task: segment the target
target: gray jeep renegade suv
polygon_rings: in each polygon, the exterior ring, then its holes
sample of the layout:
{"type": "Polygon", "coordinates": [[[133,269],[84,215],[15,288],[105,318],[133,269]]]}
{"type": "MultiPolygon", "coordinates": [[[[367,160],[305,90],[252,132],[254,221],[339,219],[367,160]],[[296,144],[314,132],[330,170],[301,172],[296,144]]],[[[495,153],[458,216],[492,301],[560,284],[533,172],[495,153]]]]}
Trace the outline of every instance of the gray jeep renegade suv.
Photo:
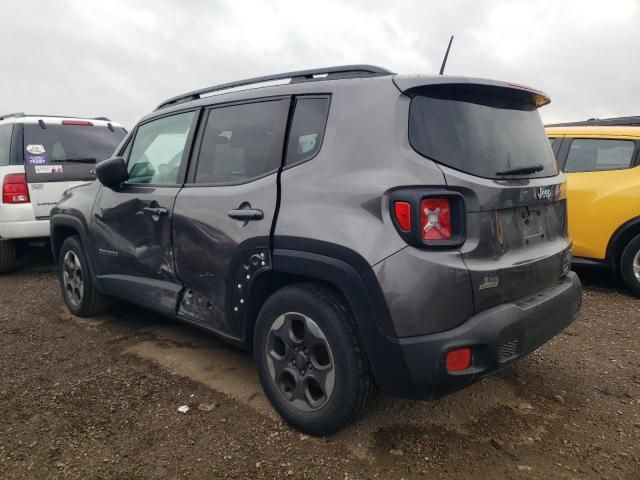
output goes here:
{"type": "Polygon", "coordinates": [[[565,177],[559,172],[536,109],[550,101],[543,93],[523,86],[487,80],[444,76],[400,76],[379,67],[359,65],[287,73],[216,86],[169,99],[140,121],[111,158],[97,165],[98,181],[68,190],[51,215],[51,236],[65,302],[72,313],[83,317],[103,312],[114,296],[205,329],[253,352],[263,389],[277,411],[292,425],[311,434],[330,434],[346,426],[364,411],[375,387],[392,395],[430,400],[464,387],[511,364],[555,336],[574,320],[581,306],[581,285],[570,267],[572,246],[567,233],[565,177]]]}

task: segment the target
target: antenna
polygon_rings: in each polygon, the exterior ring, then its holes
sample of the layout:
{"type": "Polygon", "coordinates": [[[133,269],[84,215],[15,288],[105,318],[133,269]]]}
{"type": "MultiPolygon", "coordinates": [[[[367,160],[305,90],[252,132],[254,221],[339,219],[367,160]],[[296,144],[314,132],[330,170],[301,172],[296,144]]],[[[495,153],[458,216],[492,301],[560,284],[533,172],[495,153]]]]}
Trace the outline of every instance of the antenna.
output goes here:
{"type": "Polygon", "coordinates": [[[450,38],[443,60],[439,73],[439,75],[443,75],[447,60],[454,36],[452,35],[450,38]]]}

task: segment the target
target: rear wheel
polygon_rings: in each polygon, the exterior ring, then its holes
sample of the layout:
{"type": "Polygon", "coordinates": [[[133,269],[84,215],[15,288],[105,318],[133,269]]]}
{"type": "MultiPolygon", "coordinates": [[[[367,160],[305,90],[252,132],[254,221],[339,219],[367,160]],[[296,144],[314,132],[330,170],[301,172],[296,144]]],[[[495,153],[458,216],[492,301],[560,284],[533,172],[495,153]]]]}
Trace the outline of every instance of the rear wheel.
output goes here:
{"type": "Polygon", "coordinates": [[[87,317],[103,313],[108,310],[110,302],[108,298],[96,290],[92,277],[90,273],[82,246],[78,237],[72,236],[64,241],[59,254],[59,275],[63,297],[68,308],[73,314],[82,317],[87,317]]]}
{"type": "Polygon", "coordinates": [[[624,249],[620,261],[620,271],[621,275],[629,289],[637,296],[640,297],[640,235],[637,236],[628,243],[624,249]]]}
{"type": "Polygon", "coordinates": [[[0,241],[0,273],[7,273],[13,270],[15,265],[16,257],[16,253],[15,242],[11,240],[0,241]]]}
{"type": "Polygon", "coordinates": [[[267,396],[278,413],[290,424],[301,431],[315,435],[328,435],[336,432],[356,420],[365,410],[372,396],[374,385],[353,318],[343,300],[330,290],[313,284],[299,284],[286,287],[274,293],[264,304],[257,319],[254,337],[254,352],[261,383],[267,396]]]}

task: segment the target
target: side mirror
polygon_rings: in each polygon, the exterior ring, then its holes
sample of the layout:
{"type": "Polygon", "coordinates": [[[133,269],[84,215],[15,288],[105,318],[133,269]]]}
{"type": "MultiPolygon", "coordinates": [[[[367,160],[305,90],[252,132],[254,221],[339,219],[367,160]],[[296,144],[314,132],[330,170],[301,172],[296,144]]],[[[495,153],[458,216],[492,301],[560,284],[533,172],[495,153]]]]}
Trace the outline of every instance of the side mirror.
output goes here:
{"type": "Polygon", "coordinates": [[[113,188],[117,187],[127,180],[129,177],[126,164],[123,157],[112,157],[97,164],[95,169],[98,180],[105,186],[109,188],[113,188]]]}

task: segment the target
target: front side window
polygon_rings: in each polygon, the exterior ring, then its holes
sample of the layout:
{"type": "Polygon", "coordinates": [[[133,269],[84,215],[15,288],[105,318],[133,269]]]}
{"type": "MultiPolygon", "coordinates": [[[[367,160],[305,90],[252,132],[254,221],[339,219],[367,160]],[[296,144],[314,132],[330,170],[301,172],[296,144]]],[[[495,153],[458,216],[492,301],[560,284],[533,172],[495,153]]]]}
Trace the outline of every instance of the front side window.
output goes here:
{"type": "Polygon", "coordinates": [[[564,170],[566,172],[584,172],[610,170],[626,169],[632,166],[635,148],[635,143],[630,140],[586,139],[574,139],[571,144],[564,170]]]}
{"type": "Polygon", "coordinates": [[[4,166],[9,165],[10,161],[10,154],[11,140],[13,128],[13,124],[7,124],[3,125],[0,125],[0,166],[4,166]]]}
{"type": "Polygon", "coordinates": [[[329,105],[329,98],[301,97],[297,97],[290,130],[285,165],[289,165],[301,162],[309,159],[316,155],[320,148],[324,133],[327,117],[329,105]]]}
{"type": "Polygon", "coordinates": [[[201,183],[215,185],[224,184],[243,183],[277,170],[280,164],[283,139],[283,100],[274,100],[216,108],[209,110],[200,149],[195,179],[196,183],[201,183]]]}
{"type": "Polygon", "coordinates": [[[184,151],[195,112],[185,112],[151,121],[138,127],[130,152],[128,164],[129,178],[128,183],[135,184],[173,185],[177,184],[184,151]]]}

